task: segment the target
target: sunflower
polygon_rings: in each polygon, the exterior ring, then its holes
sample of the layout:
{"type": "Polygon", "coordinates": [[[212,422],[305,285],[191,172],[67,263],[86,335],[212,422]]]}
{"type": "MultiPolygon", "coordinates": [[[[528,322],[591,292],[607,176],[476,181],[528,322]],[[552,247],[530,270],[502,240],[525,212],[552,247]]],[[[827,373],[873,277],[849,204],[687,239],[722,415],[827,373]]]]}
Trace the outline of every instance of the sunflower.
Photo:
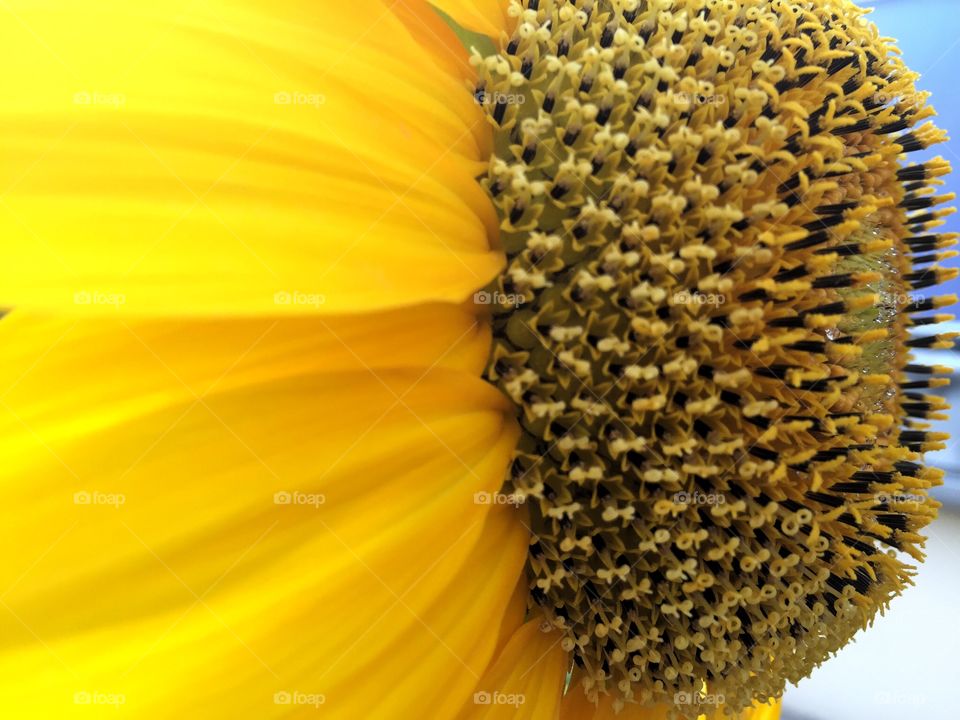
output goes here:
{"type": "Polygon", "coordinates": [[[944,139],[896,51],[848,0],[434,0],[171,2],[4,0],[0,46],[7,68],[1,115],[0,303],[13,309],[0,323],[2,498],[0,589],[0,692],[7,717],[402,718],[775,718],[784,684],[802,679],[872,620],[909,582],[936,504],[926,493],[941,477],[921,457],[943,441],[924,422],[941,414],[942,368],[912,364],[909,348],[946,346],[952,339],[911,329],[941,321],[949,299],[918,294],[952,275],[937,265],[955,236],[938,232],[949,196],[936,196],[946,162],[907,163],[906,154],[944,139]]]}

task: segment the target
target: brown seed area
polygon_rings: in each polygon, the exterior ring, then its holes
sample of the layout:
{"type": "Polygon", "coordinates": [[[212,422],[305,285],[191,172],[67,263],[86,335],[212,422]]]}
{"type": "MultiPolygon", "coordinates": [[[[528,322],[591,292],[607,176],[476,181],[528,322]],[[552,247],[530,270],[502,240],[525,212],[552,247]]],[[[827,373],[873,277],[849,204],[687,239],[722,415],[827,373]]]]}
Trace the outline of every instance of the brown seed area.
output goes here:
{"type": "MultiPolygon", "coordinates": [[[[505,489],[525,498],[533,531],[528,564],[531,605],[561,630],[576,666],[575,677],[590,697],[611,693],[619,702],[666,703],[708,691],[735,709],[779,693],[838,649],[911,581],[910,559],[921,559],[922,529],[937,512],[927,493],[941,474],[922,465],[921,452],[940,446],[924,421],[944,409],[941,400],[923,390],[944,383],[942,368],[911,364],[910,348],[948,345],[950,337],[911,335],[909,328],[945,319],[934,311],[953,300],[922,295],[949,274],[936,265],[955,237],[933,232],[945,214],[935,188],[949,168],[942,159],[908,165],[905,154],[942,140],[913,76],[853,4],[844,0],[515,0],[510,11],[517,24],[494,55],[472,55],[480,79],[475,91],[496,131],[497,149],[484,183],[499,211],[508,267],[489,290],[495,339],[487,377],[514,400],[523,432],[505,489]]],[[[674,714],[695,718],[703,709],[696,702],[675,704],[674,714]]]]}

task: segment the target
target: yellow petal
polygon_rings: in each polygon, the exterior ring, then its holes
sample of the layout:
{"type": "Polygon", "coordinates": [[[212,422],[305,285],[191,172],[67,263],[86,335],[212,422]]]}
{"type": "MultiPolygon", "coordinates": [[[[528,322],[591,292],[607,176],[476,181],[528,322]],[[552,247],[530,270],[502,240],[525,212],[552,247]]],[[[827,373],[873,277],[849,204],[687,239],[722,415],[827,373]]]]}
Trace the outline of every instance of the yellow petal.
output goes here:
{"type": "Polygon", "coordinates": [[[488,719],[501,718],[513,720],[551,720],[559,717],[561,699],[569,658],[560,646],[560,636],[555,632],[543,632],[540,621],[531,621],[519,628],[477,685],[473,695],[464,707],[460,720],[488,719]]]}
{"type": "Polygon", "coordinates": [[[507,31],[508,23],[507,7],[510,5],[508,0],[430,0],[433,4],[451,17],[464,28],[498,38],[501,32],[507,31]]]}
{"type": "Polygon", "coordinates": [[[725,713],[723,707],[719,707],[712,713],[701,715],[699,720],[780,720],[781,701],[779,700],[773,700],[768,703],[755,703],[753,707],[745,710],[737,715],[732,715],[725,713]]]}
{"type": "Polygon", "coordinates": [[[755,703],[754,707],[741,713],[741,720],[779,720],[782,707],[782,699],[776,699],[766,703],[755,703]]]}
{"type": "MultiPolygon", "coordinates": [[[[489,327],[464,309],[452,305],[437,304],[369,316],[212,321],[141,321],[135,324],[118,318],[72,319],[30,316],[18,310],[0,322],[2,370],[9,388],[0,386],[0,398],[37,432],[41,440],[56,447],[60,438],[72,439],[181,402],[199,402],[205,394],[296,375],[353,371],[374,372],[382,368],[451,367],[477,375],[485,362],[489,347],[489,327]],[[78,376],[78,368],[107,368],[110,374],[97,383],[78,376]]],[[[0,433],[0,447],[10,472],[17,470],[19,436],[0,433]]]]}
{"type": "MultiPolygon", "coordinates": [[[[410,35],[432,54],[434,63],[442,64],[448,74],[463,78],[465,83],[475,86],[477,79],[475,72],[469,61],[469,53],[464,43],[432,4],[423,0],[415,0],[391,4],[391,10],[405,25],[410,35]]],[[[487,132],[479,132],[478,135],[485,155],[491,150],[492,137],[487,132]]]]}
{"type": "Polygon", "coordinates": [[[515,632],[523,625],[526,618],[527,606],[529,595],[528,581],[525,574],[520,577],[510,602],[501,622],[498,637],[496,655],[498,656],[503,649],[513,637],[515,632]]]}
{"type": "MultiPolygon", "coordinates": [[[[560,716],[561,720],[668,720],[670,708],[666,705],[647,706],[627,705],[618,712],[614,709],[613,699],[609,696],[605,696],[596,704],[588,700],[580,685],[579,678],[575,675],[573,681],[564,697],[560,716]]],[[[706,705],[704,709],[713,709],[709,712],[699,716],[698,720],[779,720],[781,703],[777,700],[767,704],[756,703],[753,708],[747,709],[736,715],[726,714],[724,706],[706,705]]],[[[682,697],[677,699],[682,703],[682,697]]]]}
{"type": "Polygon", "coordinates": [[[490,249],[497,225],[492,207],[476,180],[490,146],[489,130],[468,89],[466,57],[452,49],[450,33],[432,26],[422,1],[393,9],[386,0],[319,3],[302,0],[226,0],[132,3],[125,0],[105,0],[93,6],[47,0],[9,0],[0,9],[0,62],[31,71],[6,73],[0,104],[0,237],[4,237],[4,262],[0,267],[0,305],[105,313],[120,309],[150,314],[335,314],[435,300],[463,300],[499,270],[502,256],[490,249]]]}
{"type": "Polygon", "coordinates": [[[502,396],[475,376],[480,343],[468,315],[454,308],[425,308],[415,318],[357,319],[325,319],[242,320],[207,325],[206,333],[191,322],[41,321],[18,311],[0,323],[0,467],[0,696],[10,718],[115,716],[118,702],[133,717],[299,717],[322,700],[324,716],[337,718],[454,717],[495,655],[500,621],[509,614],[528,544],[518,509],[477,502],[499,486],[517,436],[502,396]],[[448,352],[429,342],[401,345],[420,324],[444,334],[448,352]],[[383,350],[374,358],[371,334],[383,350]]]}
{"type": "Polygon", "coordinates": [[[587,698],[575,676],[563,699],[560,716],[560,720],[667,720],[667,710],[666,706],[649,707],[627,706],[618,713],[614,710],[612,697],[604,695],[596,705],[587,698]]]}

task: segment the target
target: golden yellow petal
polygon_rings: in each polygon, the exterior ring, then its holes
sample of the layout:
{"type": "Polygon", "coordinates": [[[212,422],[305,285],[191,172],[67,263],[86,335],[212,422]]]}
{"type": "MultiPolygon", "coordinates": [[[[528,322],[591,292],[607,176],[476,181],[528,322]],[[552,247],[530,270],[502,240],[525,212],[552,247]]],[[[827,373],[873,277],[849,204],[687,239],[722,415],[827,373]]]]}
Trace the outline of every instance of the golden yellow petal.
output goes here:
{"type": "Polygon", "coordinates": [[[560,635],[555,632],[543,632],[539,621],[533,620],[518,629],[478,683],[471,698],[468,698],[459,720],[472,720],[501,718],[513,720],[551,720],[559,717],[561,699],[568,663],[568,655],[560,647],[560,635]]]}
{"type": "Polygon", "coordinates": [[[499,487],[517,435],[501,395],[476,377],[475,366],[487,344],[467,313],[454,307],[421,308],[412,317],[239,320],[217,323],[37,319],[19,311],[0,323],[0,465],[0,690],[5,713],[18,718],[68,717],[80,712],[110,717],[118,703],[134,717],[298,717],[322,701],[324,716],[337,718],[454,717],[490,663],[524,563],[527,537],[518,509],[484,502],[499,487]],[[418,336],[418,324],[444,336],[443,343],[418,336]],[[372,337],[394,351],[374,355],[372,337]]]}
{"type": "MultiPolygon", "coordinates": [[[[496,655],[498,656],[503,649],[513,637],[515,632],[523,625],[527,614],[529,594],[528,580],[525,573],[520,577],[507,609],[504,614],[499,628],[496,655]]],[[[528,524],[528,519],[524,517],[522,521],[528,524]]]]}
{"type": "Polygon", "coordinates": [[[440,9],[455,20],[462,27],[497,38],[508,26],[507,8],[510,3],[506,0],[431,0],[432,4],[440,9]]]}
{"type": "MultiPolygon", "coordinates": [[[[564,697],[560,716],[560,720],[669,720],[669,706],[662,704],[651,706],[625,705],[618,713],[614,707],[614,697],[604,695],[597,704],[588,700],[580,685],[580,677],[575,672],[573,680],[564,697]]],[[[781,703],[778,699],[767,704],[755,703],[754,707],[735,715],[726,714],[720,698],[705,696],[702,703],[706,713],[699,716],[699,720],[778,720],[780,716],[781,703]]],[[[690,702],[690,698],[681,692],[676,699],[678,703],[690,702]]]]}
{"type": "Polygon", "coordinates": [[[781,704],[781,700],[777,700],[767,703],[755,703],[753,707],[742,711],[741,713],[732,716],[725,713],[722,706],[716,708],[714,712],[701,715],[699,720],[779,720],[780,716],[781,704]]]}
{"type": "Polygon", "coordinates": [[[741,720],[779,720],[782,707],[782,700],[778,699],[767,703],[756,703],[753,708],[745,711],[741,715],[741,720]]]}
{"type": "Polygon", "coordinates": [[[598,704],[589,701],[579,684],[575,673],[574,679],[564,696],[559,720],[667,720],[667,710],[666,706],[649,707],[627,706],[618,713],[614,710],[612,696],[603,696],[598,704]]]}
{"type": "Polygon", "coordinates": [[[498,231],[490,202],[475,180],[490,146],[489,132],[465,82],[470,69],[445,34],[430,25],[423,2],[396,8],[379,0],[333,3],[258,0],[152,3],[105,0],[94,7],[48,0],[10,0],[0,24],[0,59],[6,68],[29,68],[29,72],[6,72],[0,107],[0,237],[4,237],[4,262],[0,268],[0,305],[104,313],[120,310],[151,314],[334,314],[439,300],[463,300],[498,271],[503,258],[489,248],[498,231]]]}

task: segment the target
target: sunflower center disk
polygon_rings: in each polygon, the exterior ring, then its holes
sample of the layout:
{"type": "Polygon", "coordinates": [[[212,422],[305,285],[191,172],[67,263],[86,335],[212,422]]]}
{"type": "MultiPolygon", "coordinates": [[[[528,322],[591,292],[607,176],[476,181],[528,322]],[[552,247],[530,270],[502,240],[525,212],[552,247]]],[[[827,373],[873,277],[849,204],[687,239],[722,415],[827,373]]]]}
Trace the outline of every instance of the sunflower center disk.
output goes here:
{"type": "Polygon", "coordinates": [[[587,696],[610,693],[618,702],[674,703],[677,715],[696,717],[703,687],[735,709],[779,693],[840,647],[911,580],[910,557],[921,559],[919,531],[937,511],[927,494],[940,474],[920,465],[921,454],[944,439],[924,429],[944,404],[921,390],[942,384],[942,368],[910,364],[909,348],[950,344],[945,336],[910,339],[909,327],[945,319],[929,312],[952,301],[918,294],[949,275],[936,265],[954,236],[930,233],[946,213],[934,191],[948,167],[942,159],[907,166],[901,155],[942,140],[911,74],[851,3],[730,0],[529,0],[510,9],[517,27],[495,55],[472,54],[480,78],[476,93],[496,131],[497,149],[484,183],[499,212],[508,268],[481,297],[492,304],[495,342],[486,377],[515,402],[523,432],[504,490],[525,497],[533,533],[528,562],[531,605],[562,631],[587,696]]]}

